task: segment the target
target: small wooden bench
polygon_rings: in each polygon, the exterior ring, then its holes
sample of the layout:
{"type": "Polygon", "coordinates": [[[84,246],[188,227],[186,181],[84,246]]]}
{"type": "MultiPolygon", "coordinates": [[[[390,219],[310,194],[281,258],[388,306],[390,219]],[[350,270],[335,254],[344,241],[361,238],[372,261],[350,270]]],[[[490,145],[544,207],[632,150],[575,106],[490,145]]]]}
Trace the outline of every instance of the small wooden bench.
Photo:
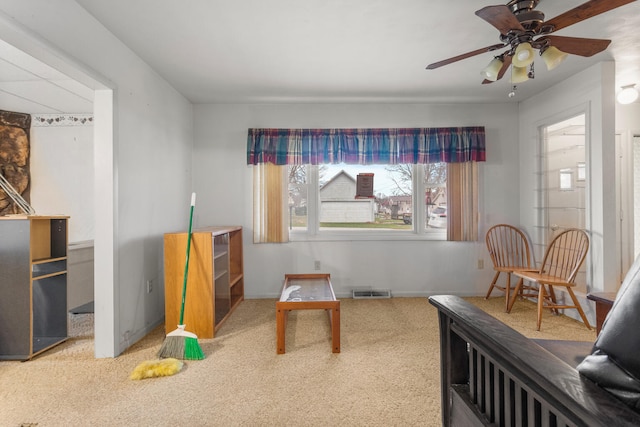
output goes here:
{"type": "Polygon", "coordinates": [[[284,354],[286,350],[285,340],[288,312],[294,310],[325,309],[328,313],[332,336],[332,353],[340,353],[340,301],[336,299],[331,282],[329,274],[286,274],[280,299],[276,303],[276,320],[277,354],[284,354]]]}

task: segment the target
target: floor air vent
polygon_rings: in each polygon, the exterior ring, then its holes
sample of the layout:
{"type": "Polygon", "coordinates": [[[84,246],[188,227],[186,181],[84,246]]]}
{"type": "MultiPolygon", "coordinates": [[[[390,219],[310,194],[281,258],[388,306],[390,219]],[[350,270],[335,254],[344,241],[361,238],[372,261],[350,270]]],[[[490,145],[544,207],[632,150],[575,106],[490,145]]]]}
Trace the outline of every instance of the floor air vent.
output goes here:
{"type": "Polygon", "coordinates": [[[391,298],[391,294],[390,290],[372,290],[369,289],[365,290],[353,290],[353,299],[374,299],[387,298],[391,298]]]}

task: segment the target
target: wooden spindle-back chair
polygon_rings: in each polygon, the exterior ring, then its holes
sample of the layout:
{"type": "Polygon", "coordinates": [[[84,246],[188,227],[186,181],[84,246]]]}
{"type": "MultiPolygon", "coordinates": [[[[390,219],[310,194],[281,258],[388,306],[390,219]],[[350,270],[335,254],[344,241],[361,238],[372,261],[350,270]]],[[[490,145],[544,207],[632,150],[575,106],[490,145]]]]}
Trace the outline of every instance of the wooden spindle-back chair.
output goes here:
{"type": "Polygon", "coordinates": [[[499,224],[490,228],[486,234],[486,243],[493,265],[494,270],[496,272],[487,292],[485,299],[488,299],[494,289],[499,289],[505,293],[505,310],[507,310],[511,296],[511,292],[514,288],[511,287],[511,274],[516,271],[531,270],[531,259],[529,246],[527,238],[521,230],[513,226],[506,224],[499,224]],[[503,287],[497,283],[499,277],[501,273],[506,273],[506,283],[503,287]]]}
{"type": "Polygon", "coordinates": [[[507,311],[511,311],[515,298],[516,293],[524,286],[522,282],[527,281],[537,285],[538,291],[537,330],[540,330],[543,309],[548,308],[557,314],[559,309],[576,308],[587,328],[591,329],[589,322],[572,289],[575,285],[575,280],[578,272],[586,257],[589,247],[589,238],[585,230],[575,229],[567,229],[556,236],[547,247],[540,269],[536,271],[518,271],[513,273],[521,279],[519,279],[508,307],[507,311]],[[561,286],[565,288],[571,300],[572,304],[568,302],[559,303],[554,292],[554,286],[561,286]]]}

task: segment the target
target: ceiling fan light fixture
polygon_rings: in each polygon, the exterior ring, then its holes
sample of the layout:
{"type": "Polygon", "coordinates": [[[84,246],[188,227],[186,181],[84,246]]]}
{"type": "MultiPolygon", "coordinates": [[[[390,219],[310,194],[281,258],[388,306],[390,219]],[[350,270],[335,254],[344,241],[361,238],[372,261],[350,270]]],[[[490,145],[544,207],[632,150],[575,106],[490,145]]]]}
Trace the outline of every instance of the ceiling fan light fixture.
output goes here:
{"type": "Polygon", "coordinates": [[[513,56],[512,63],[517,67],[525,67],[529,65],[533,62],[534,58],[534,51],[530,43],[526,42],[519,44],[516,48],[515,52],[513,56]]]}
{"type": "Polygon", "coordinates": [[[496,57],[482,70],[481,74],[484,78],[491,81],[495,81],[498,79],[498,75],[503,65],[503,61],[498,57],[496,57]]]}
{"type": "Polygon", "coordinates": [[[524,67],[512,66],[511,73],[511,83],[518,84],[516,83],[521,83],[527,81],[529,78],[528,71],[526,67],[524,67]]]}
{"type": "Polygon", "coordinates": [[[560,63],[564,61],[568,55],[568,54],[560,50],[554,46],[549,46],[541,52],[541,56],[546,65],[548,70],[552,70],[557,67],[560,63]]]}
{"type": "Polygon", "coordinates": [[[511,67],[511,83],[520,83],[525,82],[530,79],[529,78],[529,72],[527,71],[527,67],[516,67],[515,65],[511,67]]]}
{"type": "Polygon", "coordinates": [[[631,85],[622,86],[622,90],[616,95],[617,101],[621,104],[629,104],[634,102],[638,99],[639,95],[638,91],[635,87],[635,84],[629,84],[631,85]]]}

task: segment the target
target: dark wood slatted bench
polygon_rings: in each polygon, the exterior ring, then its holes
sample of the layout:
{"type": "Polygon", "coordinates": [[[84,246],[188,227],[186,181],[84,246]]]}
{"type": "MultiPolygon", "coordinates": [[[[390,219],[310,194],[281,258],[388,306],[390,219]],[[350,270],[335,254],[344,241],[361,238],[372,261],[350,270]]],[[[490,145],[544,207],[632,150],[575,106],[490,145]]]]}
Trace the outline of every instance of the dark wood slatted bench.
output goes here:
{"type": "MultiPolygon", "coordinates": [[[[430,303],[438,309],[440,329],[442,411],[443,426],[608,426],[640,426],[640,415],[593,382],[579,374],[575,368],[576,363],[568,364],[534,341],[525,337],[468,302],[456,296],[441,295],[428,298],[430,303]]],[[[583,344],[582,350],[578,348],[568,349],[563,357],[571,361],[576,352],[585,351],[585,357],[589,352],[591,346],[583,344]]]]}

